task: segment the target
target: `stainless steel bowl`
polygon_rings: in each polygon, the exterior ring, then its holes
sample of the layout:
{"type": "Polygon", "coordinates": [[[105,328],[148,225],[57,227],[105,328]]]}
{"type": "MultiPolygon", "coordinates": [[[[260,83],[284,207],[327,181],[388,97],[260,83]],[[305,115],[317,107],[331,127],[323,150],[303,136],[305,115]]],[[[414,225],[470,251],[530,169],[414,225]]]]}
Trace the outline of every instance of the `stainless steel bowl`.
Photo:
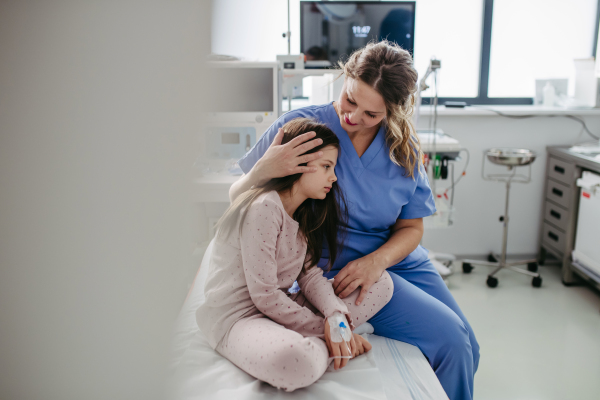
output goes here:
{"type": "Polygon", "coordinates": [[[494,148],[486,151],[486,155],[489,161],[495,164],[511,167],[518,166],[524,166],[532,163],[535,159],[537,155],[536,153],[528,149],[510,148],[494,148]]]}

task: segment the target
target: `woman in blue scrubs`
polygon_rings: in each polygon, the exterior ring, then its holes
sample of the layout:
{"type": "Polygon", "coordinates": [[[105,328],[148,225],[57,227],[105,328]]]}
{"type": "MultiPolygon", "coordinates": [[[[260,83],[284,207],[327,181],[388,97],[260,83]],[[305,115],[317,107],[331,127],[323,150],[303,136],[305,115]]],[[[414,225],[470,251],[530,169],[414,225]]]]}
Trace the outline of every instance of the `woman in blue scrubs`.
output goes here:
{"type": "MultiPolygon", "coordinates": [[[[419,245],[423,232],[423,218],[435,212],[434,201],[421,160],[422,156],[411,121],[417,77],[410,54],[395,44],[385,41],[371,44],[354,52],[344,66],[344,84],[338,101],[323,105],[306,107],[286,113],[269,128],[254,147],[238,162],[245,174],[230,189],[232,200],[253,185],[275,177],[314,172],[305,163],[317,159],[321,154],[301,155],[319,144],[318,140],[309,141],[315,134],[308,133],[282,146],[280,127],[290,120],[299,117],[308,117],[327,124],[339,138],[341,147],[335,171],[346,199],[349,218],[342,252],[327,275],[334,278],[335,293],[344,298],[360,286],[361,292],[356,302],[361,303],[371,285],[387,270],[394,281],[394,294],[392,300],[370,320],[376,334],[409,343],[419,347],[430,363],[450,399],[472,399],[474,374],[479,363],[479,347],[471,327],[441,278],[427,256],[427,250],[419,245]]],[[[326,265],[328,254],[325,248],[320,266],[326,265]]]]}

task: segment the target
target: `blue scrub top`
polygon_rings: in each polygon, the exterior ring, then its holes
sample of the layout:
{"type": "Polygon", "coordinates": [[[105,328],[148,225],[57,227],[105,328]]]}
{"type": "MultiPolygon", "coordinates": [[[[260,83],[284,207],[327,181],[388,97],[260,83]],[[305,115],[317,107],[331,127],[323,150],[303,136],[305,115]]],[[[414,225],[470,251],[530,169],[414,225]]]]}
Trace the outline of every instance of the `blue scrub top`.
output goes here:
{"type": "MultiPolygon", "coordinates": [[[[425,217],[435,213],[435,204],[424,168],[420,166],[422,174],[415,171],[415,179],[405,175],[405,169],[393,163],[390,158],[383,125],[379,130],[374,140],[363,155],[359,157],[347,133],[341,126],[339,118],[332,103],[323,105],[310,106],[288,112],[271,125],[251,150],[238,162],[242,170],[247,174],[266,151],[272,142],[279,128],[292,119],[300,117],[311,118],[318,122],[324,123],[336,134],[340,141],[340,150],[335,171],[339,186],[345,197],[348,209],[348,227],[341,253],[328,275],[333,276],[348,263],[375,251],[388,240],[392,227],[398,219],[412,219],[425,217]]],[[[416,266],[427,259],[427,250],[420,245],[396,266],[403,268],[410,268],[416,266]]],[[[328,260],[328,252],[325,248],[319,266],[324,267],[328,260]]]]}

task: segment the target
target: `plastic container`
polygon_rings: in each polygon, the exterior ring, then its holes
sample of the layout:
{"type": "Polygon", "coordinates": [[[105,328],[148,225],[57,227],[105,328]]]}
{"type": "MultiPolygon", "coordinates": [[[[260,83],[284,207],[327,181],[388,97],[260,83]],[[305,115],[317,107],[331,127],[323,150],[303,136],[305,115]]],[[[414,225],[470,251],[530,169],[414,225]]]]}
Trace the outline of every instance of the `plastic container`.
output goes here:
{"type": "Polygon", "coordinates": [[[598,277],[600,277],[600,175],[588,171],[584,171],[581,178],[577,180],[577,186],[581,187],[575,245],[573,253],[573,260],[590,271],[598,277]]]}
{"type": "Polygon", "coordinates": [[[546,82],[546,84],[543,89],[543,106],[546,107],[552,107],[555,105],[556,97],[556,92],[554,87],[550,82],[546,82]]]}
{"type": "Polygon", "coordinates": [[[427,229],[434,229],[447,228],[453,225],[455,221],[455,207],[451,206],[448,201],[441,197],[438,197],[435,202],[436,206],[436,211],[433,215],[423,218],[424,227],[427,229]]]}

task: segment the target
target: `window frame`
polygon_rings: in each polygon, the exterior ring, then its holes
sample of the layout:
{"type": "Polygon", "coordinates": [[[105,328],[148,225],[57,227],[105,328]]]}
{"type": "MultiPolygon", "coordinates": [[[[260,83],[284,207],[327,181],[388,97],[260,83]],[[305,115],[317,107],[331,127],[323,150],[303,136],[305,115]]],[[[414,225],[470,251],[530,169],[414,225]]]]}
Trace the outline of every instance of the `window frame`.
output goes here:
{"type": "MultiPolygon", "coordinates": [[[[447,101],[460,102],[464,102],[470,105],[533,105],[533,97],[488,97],[491,45],[493,10],[494,0],[484,0],[482,38],[478,92],[477,97],[438,97],[438,104],[442,105],[447,101]]],[[[598,41],[598,36],[600,24],[600,0],[598,0],[595,29],[595,34],[593,44],[592,55],[596,58],[596,53],[598,41]]],[[[433,97],[422,97],[422,104],[427,105],[432,104],[433,97]]]]}

